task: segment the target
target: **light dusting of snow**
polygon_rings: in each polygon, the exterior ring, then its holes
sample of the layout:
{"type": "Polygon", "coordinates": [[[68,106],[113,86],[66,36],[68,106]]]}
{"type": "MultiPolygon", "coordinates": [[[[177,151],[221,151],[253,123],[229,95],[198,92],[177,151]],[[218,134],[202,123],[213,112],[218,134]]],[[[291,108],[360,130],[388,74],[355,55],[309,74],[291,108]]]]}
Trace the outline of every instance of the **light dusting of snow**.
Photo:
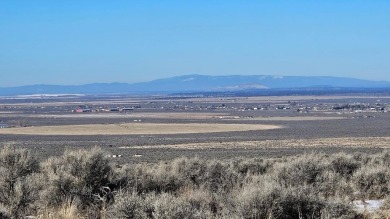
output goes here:
{"type": "Polygon", "coordinates": [[[269,77],[267,76],[261,76],[257,79],[262,80],[267,79],[269,77]]]}
{"type": "Polygon", "coordinates": [[[81,97],[86,96],[83,94],[34,94],[30,95],[20,95],[12,96],[0,97],[2,99],[22,99],[39,99],[48,98],[65,97],[81,97]]]}
{"type": "Polygon", "coordinates": [[[265,86],[260,84],[238,84],[240,85],[235,85],[222,87],[218,87],[213,89],[213,91],[232,91],[237,90],[254,89],[267,89],[269,88],[265,86]]]}
{"type": "Polygon", "coordinates": [[[192,81],[196,79],[192,77],[184,79],[181,81],[185,82],[192,81]]]}

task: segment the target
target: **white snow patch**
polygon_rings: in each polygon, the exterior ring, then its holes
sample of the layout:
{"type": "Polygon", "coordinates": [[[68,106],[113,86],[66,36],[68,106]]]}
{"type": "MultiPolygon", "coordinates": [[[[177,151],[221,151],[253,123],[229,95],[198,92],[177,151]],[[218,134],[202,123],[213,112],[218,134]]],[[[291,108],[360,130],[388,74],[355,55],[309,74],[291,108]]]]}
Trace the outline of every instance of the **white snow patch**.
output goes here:
{"type": "Polygon", "coordinates": [[[269,78],[269,76],[261,76],[257,79],[262,80],[269,78]]]}
{"type": "Polygon", "coordinates": [[[372,213],[379,209],[384,203],[384,200],[367,200],[363,201],[359,200],[360,201],[353,201],[353,203],[354,207],[357,212],[361,213],[365,211],[372,213]]]}

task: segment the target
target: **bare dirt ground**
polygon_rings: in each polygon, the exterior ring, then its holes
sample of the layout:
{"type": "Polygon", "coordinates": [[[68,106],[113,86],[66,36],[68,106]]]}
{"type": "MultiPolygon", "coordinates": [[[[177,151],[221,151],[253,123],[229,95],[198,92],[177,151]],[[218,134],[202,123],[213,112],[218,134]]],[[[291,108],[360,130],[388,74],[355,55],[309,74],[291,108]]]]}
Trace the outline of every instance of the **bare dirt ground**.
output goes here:
{"type": "Polygon", "coordinates": [[[70,125],[54,126],[48,126],[26,127],[16,128],[0,129],[0,134],[27,135],[61,135],[65,136],[72,135],[135,135],[170,134],[201,133],[225,132],[259,130],[265,130],[281,128],[283,126],[254,124],[228,124],[194,123],[177,123],[179,124],[171,123],[167,124],[159,123],[140,123],[135,123],[105,124],[70,125]]]}

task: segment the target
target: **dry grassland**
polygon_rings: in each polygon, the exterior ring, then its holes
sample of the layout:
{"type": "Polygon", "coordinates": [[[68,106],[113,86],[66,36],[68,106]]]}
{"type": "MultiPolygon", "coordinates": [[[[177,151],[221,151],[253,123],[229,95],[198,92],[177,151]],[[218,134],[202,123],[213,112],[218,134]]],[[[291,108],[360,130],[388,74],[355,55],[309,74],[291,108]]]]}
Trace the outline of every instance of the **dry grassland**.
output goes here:
{"type": "MultiPolygon", "coordinates": [[[[158,148],[181,149],[189,149],[187,150],[196,149],[245,149],[268,148],[305,148],[338,147],[343,148],[341,147],[351,148],[355,147],[378,148],[390,148],[390,137],[345,137],[341,138],[328,138],[306,139],[275,140],[255,141],[227,142],[218,142],[196,143],[180,144],[170,145],[148,146],[131,146],[132,150],[137,148],[142,149],[158,148]]],[[[130,148],[129,146],[124,146],[120,148],[130,148]]]]}
{"type": "Polygon", "coordinates": [[[98,105],[119,104],[139,104],[146,101],[143,99],[138,99],[132,98],[134,99],[128,98],[130,99],[120,99],[104,100],[92,101],[94,100],[82,101],[54,101],[50,102],[26,103],[0,103],[0,107],[3,106],[27,107],[40,107],[59,106],[64,106],[85,105],[85,104],[92,105],[98,105]]]}
{"type": "Polygon", "coordinates": [[[274,116],[272,117],[257,117],[246,119],[245,120],[267,121],[317,121],[328,120],[332,120],[347,119],[343,117],[317,116],[304,116],[278,117],[274,116]]]}
{"type": "Polygon", "coordinates": [[[120,135],[143,134],[173,134],[196,133],[226,132],[239,131],[261,130],[265,130],[282,128],[282,126],[272,125],[250,124],[214,124],[210,123],[206,124],[196,123],[189,123],[185,124],[179,123],[166,124],[160,123],[123,123],[121,124],[101,124],[75,125],[53,126],[44,126],[30,127],[16,128],[0,129],[0,134],[32,135],[120,135]]]}
{"type": "Polygon", "coordinates": [[[4,117],[19,117],[17,116],[28,118],[49,118],[53,119],[60,118],[71,118],[82,119],[95,118],[100,119],[131,118],[135,118],[140,119],[138,118],[159,119],[199,119],[203,120],[208,119],[215,119],[221,117],[229,115],[225,113],[149,113],[141,112],[139,113],[76,113],[60,115],[50,114],[22,114],[12,113],[1,115],[4,117]]]}
{"type": "Polygon", "coordinates": [[[14,113],[5,113],[1,116],[6,117],[13,117],[22,116],[28,118],[49,118],[53,119],[60,118],[67,118],[86,119],[90,118],[103,119],[127,118],[132,119],[132,118],[143,119],[178,119],[201,120],[213,119],[224,120],[241,120],[246,121],[250,120],[263,121],[316,121],[329,120],[348,119],[344,117],[328,116],[288,116],[282,117],[278,116],[268,117],[241,118],[235,116],[231,116],[227,113],[186,113],[188,112],[180,113],[154,113],[136,112],[134,113],[94,113],[86,114],[88,113],[76,114],[77,113],[71,114],[58,115],[52,114],[30,114],[30,115],[14,113]]]}
{"type": "Polygon", "coordinates": [[[246,97],[242,97],[220,98],[214,98],[216,97],[208,98],[195,98],[185,99],[185,101],[197,102],[216,103],[225,103],[230,101],[238,103],[251,103],[274,102],[279,102],[296,101],[319,100],[332,100],[355,99],[359,98],[372,99],[387,99],[390,97],[386,96],[352,96],[354,95],[349,96],[345,95],[346,96],[268,96],[246,97]]]}
{"type": "Polygon", "coordinates": [[[216,118],[220,116],[225,116],[229,114],[223,113],[148,113],[142,112],[140,113],[104,113],[82,114],[77,114],[57,115],[53,115],[53,118],[141,118],[162,119],[211,119],[216,118]]]}

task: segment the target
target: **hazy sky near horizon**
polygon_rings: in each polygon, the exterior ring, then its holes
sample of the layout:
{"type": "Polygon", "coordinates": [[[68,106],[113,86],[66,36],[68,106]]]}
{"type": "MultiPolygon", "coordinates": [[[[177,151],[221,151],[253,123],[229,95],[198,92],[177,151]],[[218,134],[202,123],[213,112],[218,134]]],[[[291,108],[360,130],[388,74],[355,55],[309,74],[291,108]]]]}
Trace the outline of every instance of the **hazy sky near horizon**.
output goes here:
{"type": "Polygon", "coordinates": [[[36,84],[81,84],[99,82],[141,82],[159,78],[190,74],[221,75],[267,75],[338,76],[390,81],[390,0],[353,0],[241,1],[221,0],[165,1],[151,0],[147,1],[125,0],[106,1],[48,0],[1,0],[0,7],[0,87],[36,84]]]}

